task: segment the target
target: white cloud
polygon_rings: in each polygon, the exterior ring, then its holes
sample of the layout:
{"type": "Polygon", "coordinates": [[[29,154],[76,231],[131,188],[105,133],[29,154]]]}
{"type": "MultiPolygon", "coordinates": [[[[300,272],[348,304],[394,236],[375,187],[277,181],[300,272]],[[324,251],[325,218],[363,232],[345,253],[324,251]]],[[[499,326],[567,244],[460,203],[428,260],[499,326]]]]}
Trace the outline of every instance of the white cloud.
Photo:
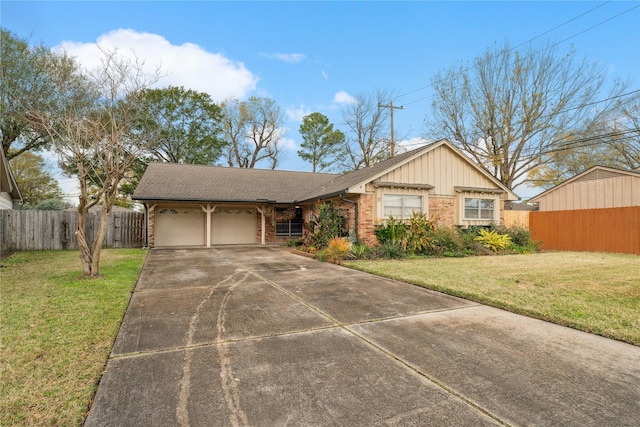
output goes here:
{"type": "Polygon", "coordinates": [[[396,145],[401,148],[405,151],[409,151],[434,142],[432,139],[425,138],[421,137],[415,137],[407,139],[396,141],[396,145]]]}
{"type": "Polygon", "coordinates": [[[287,151],[296,152],[300,149],[298,145],[293,139],[289,138],[284,138],[280,141],[279,145],[282,150],[287,151]]]}
{"type": "Polygon", "coordinates": [[[260,53],[261,56],[272,59],[276,59],[284,62],[291,63],[296,63],[300,62],[305,59],[306,55],[299,53],[288,53],[290,54],[275,52],[277,53],[260,53]]]}
{"type": "Polygon", "coordinates": [[[304,105],[300,105],[299,107],[291,108],[285,110],[287,116],[290,121],[298,122],[302,122],[303,118],[312,112],[304,105]]]}
{"type": "Polygon", "coordinates": [[[329,79],[329,76],[327,72],[323,70],[321,70],[321,74],[324,79],[327,80],[329,79]]]}
{"type": "Polygon", "coordinates": [[[256,87],[258,79],[242,62],[230,59],[221,54],[209,52],[194,43],[185,43],[181,45],[174,45],[159,35],[127,29],[118,29],[102,35],[93,43],[82,43],[70,41],[63,42],[53,49],[59,51],[65,51],[76,58],[86,69],[93,69],[99,65],[102,54],[99,48],[110,50],[116,48],[123,56],[144,61],[144,71],[151,74],[160,66],[160,73],[164,76],[155,87],[181,86],[210,94],[215,102],[230,97],[245,99],[256,87]]]}
{"type": "Polygon", "coordinates": [[[339,91],[334,95],[333,102],[339,104],[357,104],[357,100],[352,96],[345,91],[339,91]]]}

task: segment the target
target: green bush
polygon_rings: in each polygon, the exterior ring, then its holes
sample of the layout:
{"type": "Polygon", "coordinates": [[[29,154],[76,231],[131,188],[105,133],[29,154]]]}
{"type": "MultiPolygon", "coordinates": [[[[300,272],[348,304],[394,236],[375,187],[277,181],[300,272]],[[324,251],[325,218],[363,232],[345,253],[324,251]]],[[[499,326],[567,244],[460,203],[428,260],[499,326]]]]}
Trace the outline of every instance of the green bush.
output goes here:
{"type": "Polygon", "coordinates": [[[388,259],[397,259],[405,257],[406,254],[404,248],[397,242],[392,242],[388,241],[380,245],[375,248],[375,256],[388,259]]]}
{"type": "Polygon", "coordinates": [[[346,222],[340,211],[328,203],[322,203],[316,206],[316,213],[311,220],[306,224],[305,231],[305,235],[303,241],[304,247],[313,247],[317,249],[321,249],[325,248],[329,245],[329,241],[335,237],[347,237],[346,222]]]}
{"type": "Polygon", "coordinates": [[[429,250],[432,238],[431,233],[435,228],[435,219],[429,219],[425,213],[419,212],[414,212],[411,217],[407,221],[405,227],[405,241],[403,246],[409,253],[416,254],[426,253],[429,250]]]}
{"type": "Polygon", "coordinates": [[[366,244],[359,242],[352,244],[350,251],[350,256],[355,259],[365,259],[370,251],[370,249],[366,244]]]}
{"type": "Polygon", "coordinates": [[[448,253],[455,253],[463,251],[465,247],[462,241],[461,234],[458,228],[450,228],[442,226],[433,229],[430,233],[431,240],[430,242],[428,254],[435,256],[442,256],[448,253]]]}
{"type": "Polygon", "coordinates": [[[406,224],[400,219],[395,218],[391,215],[386,221],[377,225],[375,229],[375,233],[378,240],[381,245],[388,243],[393,243],[402,244],[406,236],[406,224]]]}

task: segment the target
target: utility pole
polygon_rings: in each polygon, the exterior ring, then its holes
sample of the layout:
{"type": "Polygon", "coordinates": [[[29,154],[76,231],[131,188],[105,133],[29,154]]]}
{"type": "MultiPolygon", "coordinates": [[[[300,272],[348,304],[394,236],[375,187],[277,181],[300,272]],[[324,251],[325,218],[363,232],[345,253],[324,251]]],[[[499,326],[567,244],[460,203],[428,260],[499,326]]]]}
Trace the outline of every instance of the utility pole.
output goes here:
{"type": "Polygon", "coordinates": [[[391,137],[391,146],[390,144],[391,152],[391,157],[395,157],[395,152],[394,129],[394,119],[393,121],[394,113],[394,109],[398,109],[402,110],[404,106],[393,106],[393,102],[389,100],[389,105],[383,105],[379,103],[378,104],[378,108],[389,108],[390,110],[390,115],[391,137]]]}

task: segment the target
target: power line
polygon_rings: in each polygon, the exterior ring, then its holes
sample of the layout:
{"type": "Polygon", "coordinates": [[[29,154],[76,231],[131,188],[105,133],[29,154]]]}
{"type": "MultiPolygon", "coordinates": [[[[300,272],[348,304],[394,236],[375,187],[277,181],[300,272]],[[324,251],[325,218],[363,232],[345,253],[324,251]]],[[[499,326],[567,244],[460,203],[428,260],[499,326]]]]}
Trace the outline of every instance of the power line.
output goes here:
{"type": "MultiPolygon", "coordinates": [[[[640,4],[630,8],[594,25],[583,30],[568,37],[545,48],[532,53],[531,56],[552,48],[598,27],[640,7],[640,4]]],[[[543,36],[586,15],[611,2],[611,0],[609,0],[585,12],[556,26],[551,29],[516,46],[507,50],[508,53],[543,36]]],[[[404,93],[396,97],[396,99],[418,92],[433,86],[433,84],[429,84],[404,93]]],[[[404,103],[404,106],[410,105],[433,97],[435,95],[427,95],[427,96],[411,101],[404,103]]]]}

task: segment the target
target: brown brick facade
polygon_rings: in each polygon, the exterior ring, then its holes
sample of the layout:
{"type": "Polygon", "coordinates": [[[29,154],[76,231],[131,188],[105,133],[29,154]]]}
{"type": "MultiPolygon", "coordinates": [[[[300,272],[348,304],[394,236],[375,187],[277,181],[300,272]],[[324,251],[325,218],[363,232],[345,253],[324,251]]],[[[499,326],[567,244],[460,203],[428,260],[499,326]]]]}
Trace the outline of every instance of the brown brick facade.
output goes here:
{"type": "Polygon", "coordinates": [[[428,210],[430,218],[436,218],[438,224],[442,226],[451,227],[456,224],[455,213],[455,197],[436,197],[430,196],[428,200],[428,210]]]}

